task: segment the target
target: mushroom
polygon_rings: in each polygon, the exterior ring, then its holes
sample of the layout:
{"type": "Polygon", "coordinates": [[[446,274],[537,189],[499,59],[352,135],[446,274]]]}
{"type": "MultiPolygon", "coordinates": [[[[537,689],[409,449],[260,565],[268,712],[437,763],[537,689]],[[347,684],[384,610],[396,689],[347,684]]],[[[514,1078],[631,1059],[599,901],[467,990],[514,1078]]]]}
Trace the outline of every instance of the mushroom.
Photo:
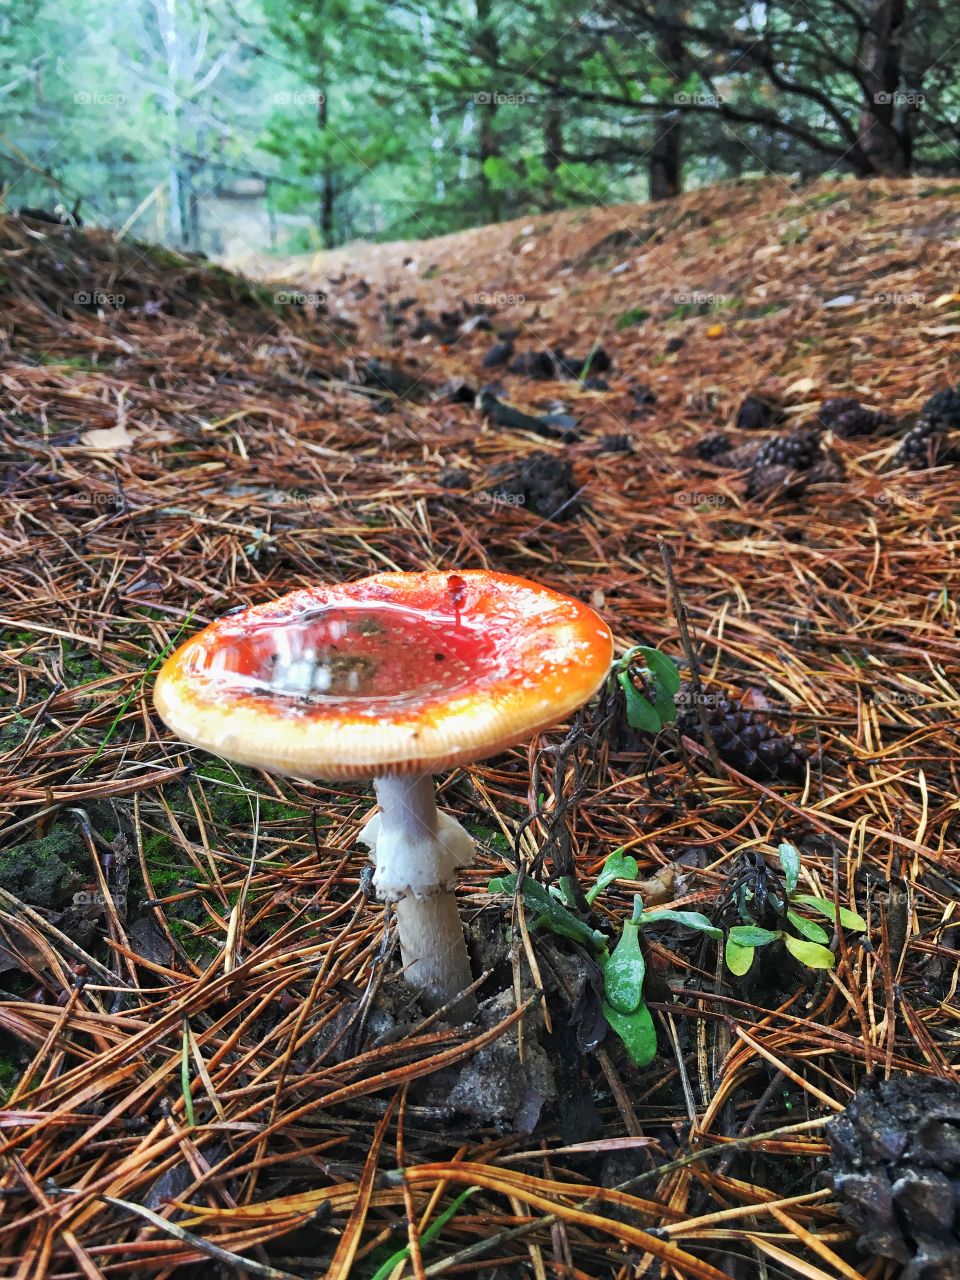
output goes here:
{"type": "MultiPolygon", "coordinates": [[[[524,579],[482,570],[460,572],[382,573],[350,583],[308,588],[218,619],[179,648],[164,664],[155,683],[154,702],[166,724],[185,741],[236,762],[299,778],[337,780],[373,778],[379,809],[359,834],[376,865],[374,881],[380,898],[394,903],[405,975],[428,1011],[456,1001],[473,980],[454,891],[458,870],[474,861],[474,841],[454,817],[438,811],[431,774],[489,757],[565,719],[598,691],[613,659],[610,628],[589,608],[555,591],[524,579]]],[[[468,1019],[476,1005],[467,997],[454,1004],[457,1017],[468,1019]]]]}

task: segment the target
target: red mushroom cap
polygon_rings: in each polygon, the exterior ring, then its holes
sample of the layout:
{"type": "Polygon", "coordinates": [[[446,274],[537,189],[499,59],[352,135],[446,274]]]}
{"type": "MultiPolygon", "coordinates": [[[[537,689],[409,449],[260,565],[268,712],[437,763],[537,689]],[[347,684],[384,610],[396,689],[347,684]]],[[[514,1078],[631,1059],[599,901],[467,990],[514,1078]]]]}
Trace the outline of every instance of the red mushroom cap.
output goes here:
{"type": "Polygon", "coordinates": [[[488,757],[566,718],[594,694],[608,673],[613,653],[610,629],[590,608],[557,592],[524,579],[482,570],[460,572],[382,573],[350,583],[305,589],[217,620],[180,647],[161,668],[154,691],[155,704],[168,727],[189,743],[238,762],[297,777],[342,779],[411,772],[430,772],[488,757]]]}

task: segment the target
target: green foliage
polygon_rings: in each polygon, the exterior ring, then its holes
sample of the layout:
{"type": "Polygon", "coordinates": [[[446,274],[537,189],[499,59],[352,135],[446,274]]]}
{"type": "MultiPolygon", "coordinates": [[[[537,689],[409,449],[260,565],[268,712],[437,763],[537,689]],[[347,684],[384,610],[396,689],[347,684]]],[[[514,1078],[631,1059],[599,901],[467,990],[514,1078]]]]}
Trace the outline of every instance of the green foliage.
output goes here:
{"type": "Polygon", "coordinates": [[[642,1002],[630,1014],[624,1014],[604,1000],[602,1007],[605,1020],[622,1041],[633,1063],[640,1068],[648,1065],[655,1058],[657,1049],[657,1036],[651,1013],[646,1004],[642,1002]]]}
{"type": "Polygon", "coordinates": [[[638,862],[630,855],[625,855],[622,849],[617,849],[608,856],[594,885],[585,894],[587,902],[592,905],[599,893],[605,889],[617,879],[635,880],[639,873],[638,862]]]}
{"type": "MultiPolygon", "coordinates": [[[[781,938],[789,954],[811,969],[829,969],[835,965],[835,956],[829,948],[829,935],[821,926],[794,910],[797,905],[806,906],[824,916],[833,923],[860,932],[865,932],[866,924],[858,914],[846,908],[836,907],[832,901],[813,895],[795,893],[801,870],[801,857],[795,846],[785,841],[778,846],[778,854],[784,876],[785,900],[770,896],[780,912],[784,927],[778,930],[770,930],[751,923],[735,926],[729,930],[725,950],[726,965],[737,976],[744,976],[751,969],[756,949],[781,938]]],[[[739,897],[741,916],[750,920],[750,904],[753,900],[752,895],[744,894],[739,897]]]]}
{"type": "MultiPolygon", "coordinates": [[[[666,922],[676,923],[701,932],[715,939],[722,939],[722,931],[712,926],[707,917],[698,912],[665,910],[644,911],[641,896],[635,895],[632,915],[623,921],[619,939],[611,954],[605,934],[592,929],[538,882],[525,877],[520,892],[526,906],[536,913],[532,927],[546,929],[580,943],[591,950],[601,966],[604,986],[603,1012],[607,1023],[622,1040],[632,1061],[638,1066],[646,1066],[656,1054],[657,1042],[655,1027],[643,993],[646,967],[641,944],[641,932],[644,926],[666,922]]],[[[591,905],[599,893],[617,879],[635,879],[638,871],[636,860],[619,849],[609,855],[594,886],[585,895],[591,905]]],[[[490,892],[516,893],[518,877],[512,874],[494,879],[487,885],[490,892]]]]}
{"type": "Polygon", "coordinates": [[[617,330],[623,330],[640,324],[649,318],[651,313],[646,309],[642,307],[637,307],[629,310],[622,314],[618,320],[616,326],[617,330]]]}
{"type": "Polygon", "coordinates": [[[639,943],[639,925],[634,919],[624,921],[621,937],[604,967],[604,993],[609,1004],[620,1013],[629,1014],[637,1009],[643,998],[643,984],[645,973],[645,963],[639,943]]]}
{"type": "Polygon", "coordinates": [[[628,722],[633,728],[651,733],[658,733],[676,718],[675,696],[680,687],[680,675],[673,661],[657,649],[642,645],[633,647],[624,654],[614,668],[614,674],[625,695],[628,722]],[[646,695],[637,688],[635,677],[643,682],[646,695]]]}
{"type": "MultiPolygon", "coordinates": [[[[603,934],[590,928],[587,924],[561,904],[542,884],[525,875],[520,892],[525,905],[534,913],[532,928],[545,928],[554,933],[571,939],[595,951],[604,950],[606,943],[603,934]]],[[[488,892],[514,895],[517,888],[518,877],[514,872],[506,876],[495,878],[488,883],[488,892]]]]}
{"type": "MultiPolygon", "coordinates": [[[[906,100],[878,110],[863,54],[864,6],[808,0],[803,23],[784,8],[721,0],[674,7],[615,4],[602,22],[568,0],[530,6],[373,0],[212,0],[106,8],[95,0],[19,0],[3,22],[0,128],[8,184],[16,203],[71,206],[79,195],[85,218],[118,226],[134,215],[134,233],[218,253],[239,230],[224,224],[225,192],[245,182],[266,182],[255,208],[272,230],[280,252],[351,238],[419,237],[560,207],[645,199],[654,140],[666,120],[681,145],[686,186],[761,173],[870,172],[873,163],[859,134],[892,146],[925,173],[954,171],[960,10],[928,0],[909,7],[888,56],[906,100]]],[[[797,219],[842,197],[818,191],[797,206],[797,219]]],[[[640,323],[640,309],[621,317],[622,326],[640,323]]],[[[699,313],[698,304],[686,304],[675,317],[699,313]]],[[[787,237],[809,234],[796,224],[787,237]]]]}

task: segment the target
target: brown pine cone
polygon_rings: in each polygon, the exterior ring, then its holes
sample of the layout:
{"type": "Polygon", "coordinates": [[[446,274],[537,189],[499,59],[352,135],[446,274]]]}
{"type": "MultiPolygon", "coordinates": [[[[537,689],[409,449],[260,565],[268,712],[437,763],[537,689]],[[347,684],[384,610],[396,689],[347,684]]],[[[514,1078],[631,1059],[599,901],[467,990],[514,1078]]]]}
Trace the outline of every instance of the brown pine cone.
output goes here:
{"type": "Polygon", "coordinates": [[[694,444],[694,454],[703,461],[713,462],[719,465],[728,465],[727,458],[732,448],[732,443],[726,435],[718,433],[712,433],[702,437],[694,444]]]}
{"type": "MultiPolygon", "coordinates": [[[[783,780],[800,782],[805,776],[808,753],[791,735],[781,733],[769,722],[768,712],[755,708],[745,707],[739,699],[707,694],[704,703],[708,726],[719,756],[727,764],[757,781],[783,780]]],[[[683,734],[706,746],[699,715],[692,703],[694,695],[689,686],[684,686],[676,697],[679,706],[687,705],[678,718],[678,726],[683,734]]]]}
{"type": "Polygon", "coordinates": [[[831,1178],[845,1218],[858,1234],[858,1246],[865,1252],[901,1263],[903,1280],[960,1280],[960,1088],[950,1080],[901,1075],[882,1081],[868,1076],[844,1111],[827,1125],[827,1134],[831,1149],[831,1178]]]}
{"type": "Polygon", "coordinates": [[[827,399],[823,402],[817,414],[817,424],[831,430],[839,437],[848,438],[875,433],[887,427],[892,421],[892,417],[887,412],[871,410],[856,399],[849,397],[827,399]]]}

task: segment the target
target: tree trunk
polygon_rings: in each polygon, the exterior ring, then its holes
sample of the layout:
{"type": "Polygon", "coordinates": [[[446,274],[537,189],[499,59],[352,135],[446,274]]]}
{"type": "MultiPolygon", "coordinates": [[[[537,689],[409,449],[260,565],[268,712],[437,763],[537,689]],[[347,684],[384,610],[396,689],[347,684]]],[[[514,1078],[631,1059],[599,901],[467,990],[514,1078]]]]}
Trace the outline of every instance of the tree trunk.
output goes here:
{"type": "Polygon", "coordinates": [[[563,146],[562,113],[560,103],[551,97],[546,106],[543,129],[544,139],[544,164],[548,172],[555,173],[562,161],[563,146]]]}
{"type": "MultiPolygon", "coordinates": [[[[502,91],[498,85],[492,84],[486,93],[478,96],[479,127],[480,141],[479,148],[480,184],[487,220],[491,222],[499,222],[501,215],[501,194],[490,181],[485,171],[486,161],[502,154],[496,128],[497,94],[502,91]]],[[[476,0],[476,15],[478,27],[476,42],[490,74],[496,68],[499,56],[499,44],[495,26],[492,20],[492,0],[476,0]]]]}
{"type": "MultiPolygon", "coordinates": [[[[648,178],[650,199],[655,201],[674,197],[681,191],[681,112],[667,110],[653,121],[653,140],[649,155],[648,178]]],[[[674,86],[682,82],[684,75],[684,47],[680,36],[673,30],[661,30],[656,41],[656,57],[669,72],[674,86]]],[[[681,19],[685,16],[685,9],[678,14],[674,6],[661,0],[656,9],[666,21],[672,15],[681,19]]]]}
{"type": "Polygon", "coordinates": [[[681,169],[680,149],[681,133],[680,114],[675,112],[667,112],[654,120],[654,138],[650,153],[649,166],[649,196],[652,201],[667,199],[677,195],[680,191],[681,169]]]}
{"type": "Polygon", "coordinates": [[[870,10],[869,25],[861,60],[866,69],[865,82],[865,99],[860,115],[858,147],[862,160],[860,167],[862,176],[876,175],[899,176],[909,173],[911,157],[905,122],[908,117],[900,108],[899,100],[902,44],[906,17],[906,0],[874,0],[870,10]]]}
{"type": "MultiPolygon", "coordinates": [[[[322,185],[319,204],[319,227],[324,248],[328,249],[335,246],[334,216],[336,192],[334,177],[329,159],[325,159],[322,177],[322,185]]],[[[321,133],[326,132],[328,125],[328,109],[327,96],[322,88],[318,91],[317,112],[317,124],[321,133]]]]}
{"type": "MultiPolygon", "coordinates": [[[[563,161],[563,116],[560,102],[554,98],[549,98],[546,104],[543,122],[543,163],[548,175],[556,174],[563,161]]],[[[542,205],[544,209],[551,210],[558,208],[561,203],[556,184],[548,178],[543,185],[542,205]]]]}

